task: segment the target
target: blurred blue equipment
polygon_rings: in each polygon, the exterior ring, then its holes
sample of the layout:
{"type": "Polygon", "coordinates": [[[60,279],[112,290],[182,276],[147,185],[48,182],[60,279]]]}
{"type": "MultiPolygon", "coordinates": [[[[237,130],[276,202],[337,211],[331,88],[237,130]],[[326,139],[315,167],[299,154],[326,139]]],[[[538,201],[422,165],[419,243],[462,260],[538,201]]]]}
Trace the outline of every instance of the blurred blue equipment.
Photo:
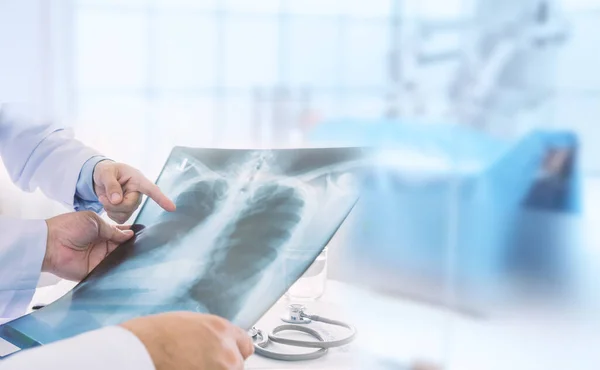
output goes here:
{"type": "MultiPolygon", "coordinates": [[[[569,252],[564,246],[568,233],[553,224],[548,214],[577,213],[581,211],[580,177],[577,167],[578,138],[570,132],[534,131],[516,140],[501,139],[471,128],[454,124],[409,123],[393,120],[370,121],[341,120],[321,123],[309,135],[309,146],[365,146],[378,148],[382,156],[365,176],[360,200],[345,229],[344,247],[359,263],[374,262],[380,268],[388,268],[401,276],[418,277],[419,281],[447,282],[449,270],[455,287],[466,288],[470,296],[486,299],[496,296],[500,288],[499,281],[504,274],[516,272],[538,279],[561,278],[569,252]]],[[[410,293],[421,294],[424,290],[416,286],[410,293]]],[[[409,283],[399,290],[411,289],[414,284],[409,283]]],[[[347,276],[357,269],[350,264],[347,276]]],[[[400,284],[406,279],[394,279],[400,284]]]]}

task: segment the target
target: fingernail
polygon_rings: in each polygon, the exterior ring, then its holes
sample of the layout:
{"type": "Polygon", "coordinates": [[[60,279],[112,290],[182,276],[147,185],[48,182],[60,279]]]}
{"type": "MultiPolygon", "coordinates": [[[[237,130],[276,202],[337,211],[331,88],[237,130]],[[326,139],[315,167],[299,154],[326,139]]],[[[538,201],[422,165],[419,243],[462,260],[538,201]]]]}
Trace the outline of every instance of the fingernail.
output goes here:
{"type": "Polygon", "coordinates": [[[111,196],[111,200],[114,204],[114,202],[118,202],[120,199],[120,195],[117,193],[113,193],[111,196]]]}

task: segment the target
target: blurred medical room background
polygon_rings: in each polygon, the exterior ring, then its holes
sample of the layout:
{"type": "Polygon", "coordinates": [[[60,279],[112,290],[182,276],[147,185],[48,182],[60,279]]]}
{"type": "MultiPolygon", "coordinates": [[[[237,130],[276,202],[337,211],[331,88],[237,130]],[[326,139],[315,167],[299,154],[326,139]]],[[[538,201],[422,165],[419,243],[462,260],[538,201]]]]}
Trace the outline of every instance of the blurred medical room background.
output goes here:
{"type": "MultiPolygon", "coordinates": [[[[0,0],[0,101],[28,102],[36,116],[72,126],[80,139],[113,158],[140,168],[151,178],[156,178],[173,145],[237,148],[258,147],[371,146],[381,150],[381,158],[365,176],[361,201],[328,250],[329,277],[430,307],[443,307],[445,314],[427,322],[413,311],[397,323],[423,334],[392,340],[406,345],[399,355],[427,357],[453,368],[501,368],[500,356],[514,369],[597,369],[600,365],[600,321],[597,286],[600,281],[600,5],[600,0],[47,0],[0,0]],[[465,317],[478,323],[463,325],[465,317]]],[[[0,213],[27,218],[47,217],[65,211],[39,194],[21,194],[3,170],[0,176],[0,213]]]]}

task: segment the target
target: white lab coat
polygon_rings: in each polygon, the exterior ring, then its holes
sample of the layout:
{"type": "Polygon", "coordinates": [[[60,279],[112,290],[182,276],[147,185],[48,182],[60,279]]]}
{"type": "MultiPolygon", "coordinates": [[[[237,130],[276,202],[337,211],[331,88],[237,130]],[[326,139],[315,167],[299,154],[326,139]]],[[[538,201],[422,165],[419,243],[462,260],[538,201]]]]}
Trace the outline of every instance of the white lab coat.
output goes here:
{"type": "MultiPolygon", "coordinates": [[[[0,155],[13,182],[26,192],[40,188],[45,195],[72,208],[77,181],[82,167],[86,161],[99,153],[75,140],[71,131],[56,128],[49,124],[38,124],[11,114],[6,107],[0,106],[0,155]]],[[[0,362],[0,370],[11,369],[30,369],[53,368],[65,370],[76,369],[154,369],[151,359],[141,341],[130,332],[120,327],[109,327],[45,346],[21,352],[0,362]]],[[[11,219],[0,216],[0,319],[4,322],[24,314],[31,300],[40,276],[42,262],[45,252],[47,233],[45,220],[27,220],[11,219]]]]}

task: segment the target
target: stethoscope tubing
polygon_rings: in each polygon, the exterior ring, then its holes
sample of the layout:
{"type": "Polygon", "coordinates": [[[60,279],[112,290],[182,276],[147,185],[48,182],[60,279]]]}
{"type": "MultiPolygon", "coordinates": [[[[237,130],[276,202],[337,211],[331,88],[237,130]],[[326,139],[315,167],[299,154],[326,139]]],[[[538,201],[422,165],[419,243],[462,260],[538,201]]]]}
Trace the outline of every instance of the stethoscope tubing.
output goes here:
{"type": "MultiPolygon", "coordinates": [[[[269,336],[265,337],[262,331],[258,330],[257,334],[260,338],[260,340],[254,344],[256,354],[269,358],[282,361],[301,361],[318,359],[323,356],[328,352],[328,348],[319,348],[315,351],[306,353],[296,354],[290,354],[271,351],[267,349],[270,342],[269,336]]],[[[308,334],[317,340],[315,343],[324,343],[325,341],[323,337],[315,330],[310,328],[298,325],[282,325],[276,328],[273,332],[290,331],[299,331],[308,334]]]]}
{"type": "Polygon", "coordinates": [[[325,318],[315,315],[309,315],[302,313],[302,317],[332,325],[343,327],[350,330],[350,334],[345,338],[331,341],[326,341],[316,330],[301,325],[287,324],[276,327],[269,335],[265,337],[261,330],[257,330],[257,334],[255,340],[255,353],[268,358],[285,361],[296,361],[311,360],[319,358],[325,355],[329,349],[346,345],[353,341],[356,337],[357,331],[355,327],[344,322],[325,318]],[[269,351],[267,348],[270,342],[291,346],[306,348],[317,348],[317,350],[312,352],[299,354],[288,354],[279,352],[269,351]],[[284,331],[297,331],[305,333],[316,339],[316,341],[312,341],[298,340],[280,337],[277,334],[284,331]]]}

